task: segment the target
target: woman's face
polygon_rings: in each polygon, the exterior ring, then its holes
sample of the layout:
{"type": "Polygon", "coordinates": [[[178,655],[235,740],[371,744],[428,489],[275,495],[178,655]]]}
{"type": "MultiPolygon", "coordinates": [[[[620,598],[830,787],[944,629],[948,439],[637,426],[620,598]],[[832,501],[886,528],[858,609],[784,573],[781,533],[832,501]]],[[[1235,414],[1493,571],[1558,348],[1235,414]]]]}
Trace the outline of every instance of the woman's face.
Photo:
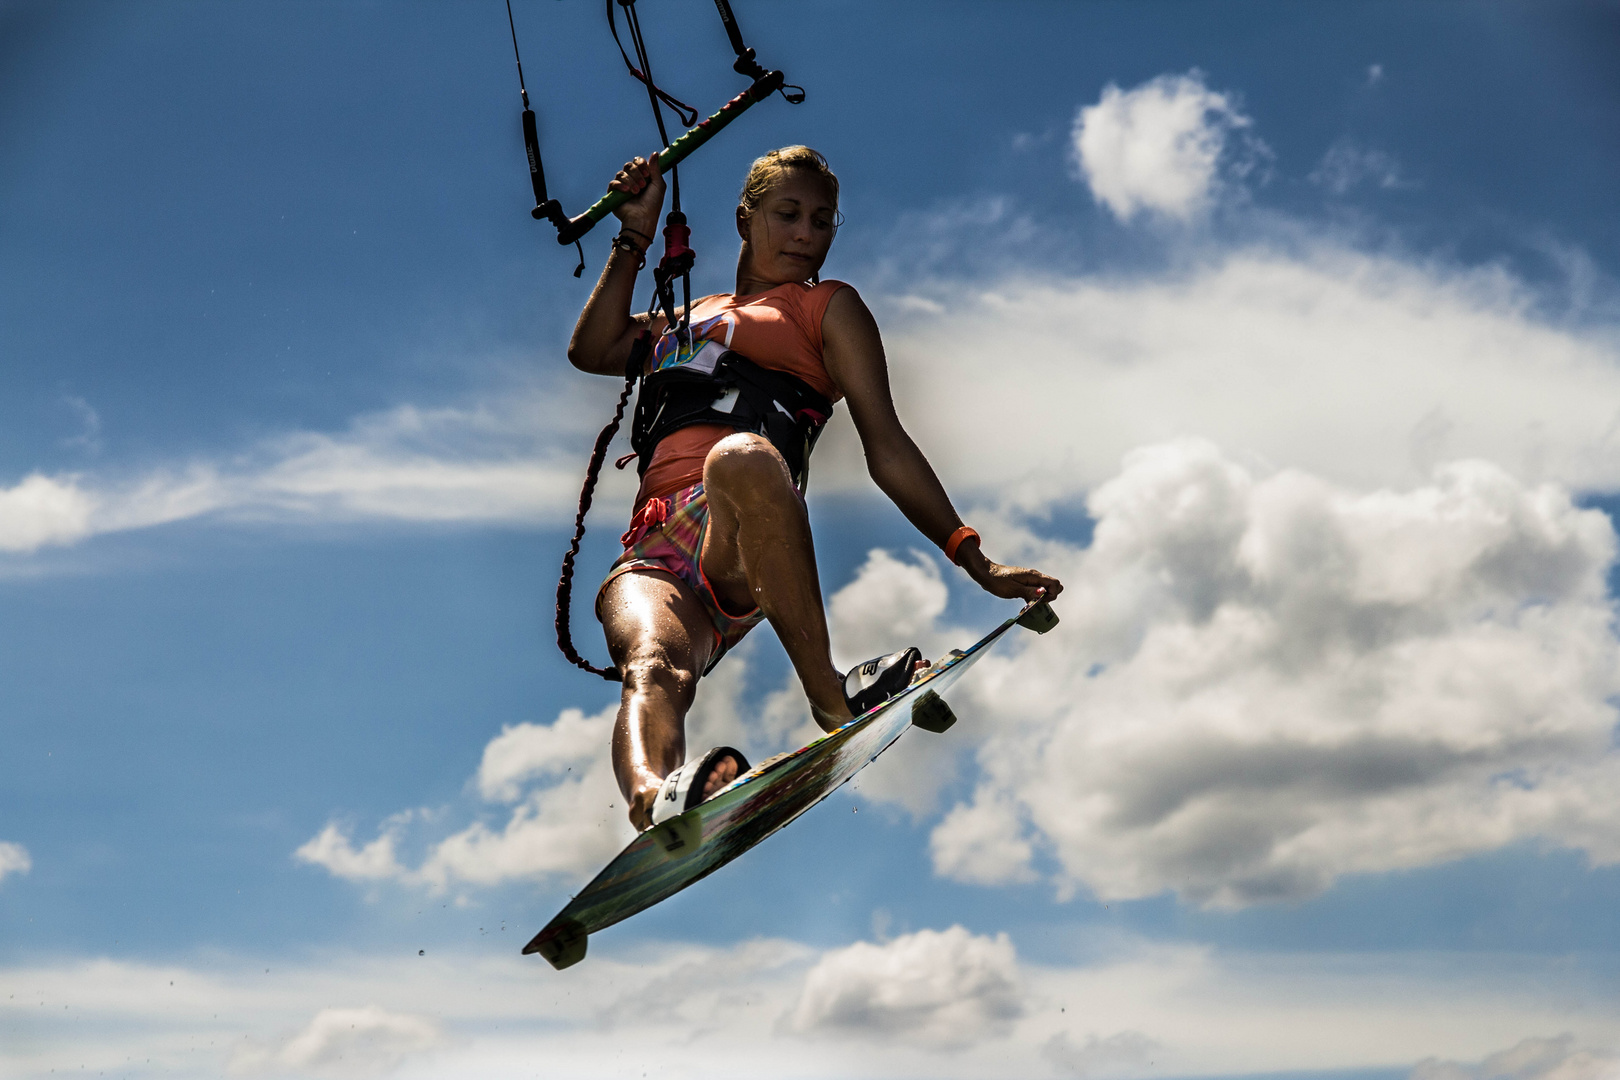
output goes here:
{"type": "Polygon", "coordinates": [[[739,231],[746,243],[745,254],[748,264],[744,269],[749,276],[771,284],[805,281],[816,274],[825,260],[836,231],[836,212],[828,185],[819,175],[804,169],[792,169],[769,188],[752,216],[738,219],[739,231]]]}

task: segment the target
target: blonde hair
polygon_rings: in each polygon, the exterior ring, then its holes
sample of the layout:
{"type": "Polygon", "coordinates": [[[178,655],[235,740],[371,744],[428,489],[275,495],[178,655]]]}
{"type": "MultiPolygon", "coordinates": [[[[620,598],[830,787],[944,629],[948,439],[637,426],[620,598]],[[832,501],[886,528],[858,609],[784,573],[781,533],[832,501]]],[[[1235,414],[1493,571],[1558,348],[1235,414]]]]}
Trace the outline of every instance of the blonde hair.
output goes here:
{"type": "Polygon", "coordinates": [[[820,177],[828,186],[835,211],[838,203],[839,184],[825,157],[814,149],[801,145],[794,145],[773,150],[755,160],[752,164],[739,197],[739,209],[745,217],[751,217],[769,190],[792,170],[801,169],[811,172],[820,177]]]}

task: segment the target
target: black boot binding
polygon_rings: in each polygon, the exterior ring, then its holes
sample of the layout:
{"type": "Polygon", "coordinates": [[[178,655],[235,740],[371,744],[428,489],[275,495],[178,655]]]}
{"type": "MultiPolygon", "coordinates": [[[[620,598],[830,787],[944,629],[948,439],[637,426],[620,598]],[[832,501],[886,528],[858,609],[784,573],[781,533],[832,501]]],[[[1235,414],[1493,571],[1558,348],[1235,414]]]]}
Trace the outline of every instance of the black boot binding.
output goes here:
{"type": "Polygon", "coordinates": [[[849,709],[855,717],[859,717],[904,690],[910,683],[913,675],[923,659],[919,648],[913,647],[864,662],[851,669],[844,677],[843,690],[849,709]]]}

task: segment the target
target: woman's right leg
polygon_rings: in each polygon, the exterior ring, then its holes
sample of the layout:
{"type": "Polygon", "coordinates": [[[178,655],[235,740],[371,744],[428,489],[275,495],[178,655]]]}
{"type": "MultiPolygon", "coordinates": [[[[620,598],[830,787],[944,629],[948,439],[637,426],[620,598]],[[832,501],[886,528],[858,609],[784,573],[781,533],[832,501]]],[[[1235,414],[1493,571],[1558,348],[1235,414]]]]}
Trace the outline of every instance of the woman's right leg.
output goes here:
{"type": "MultiPolygon", "coordinates": [[[[684,719],[692,703],[700,675],[707,666],[716,646],[714,627],[701,603],[688,586],[671,576],[657,572],[633,571],[616,576],[604,587],[598,606],[612,660],[624,676],[621,703],[611,742],[614,771],[628,806],[630,821],[639,829],[647,828],[661,780],[685,760],[684,719]]],[[[735,775],[735,763],[726,760],[718,768],[713,784],[728,783],[735,775]]]]}

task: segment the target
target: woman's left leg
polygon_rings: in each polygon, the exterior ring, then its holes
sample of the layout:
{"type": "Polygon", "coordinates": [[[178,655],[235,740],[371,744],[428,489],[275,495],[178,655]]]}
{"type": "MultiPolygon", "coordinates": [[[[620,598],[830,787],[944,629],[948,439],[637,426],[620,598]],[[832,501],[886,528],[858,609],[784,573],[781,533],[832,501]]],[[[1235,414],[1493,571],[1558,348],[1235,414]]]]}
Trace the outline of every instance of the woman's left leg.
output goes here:
{"type": "Polygon", "coordinates": [[[699,565],[719,601],[731,611],[746,611],[758,606],[777,633],[803,685],[818,724],[829,731],[851,718],[843,693],[841,673],[834,669],[807,513],[780,454],[766,439],[750,433],[736,433],[721,440],[708,454],[703,475],[709,517],[699,565]]]}

